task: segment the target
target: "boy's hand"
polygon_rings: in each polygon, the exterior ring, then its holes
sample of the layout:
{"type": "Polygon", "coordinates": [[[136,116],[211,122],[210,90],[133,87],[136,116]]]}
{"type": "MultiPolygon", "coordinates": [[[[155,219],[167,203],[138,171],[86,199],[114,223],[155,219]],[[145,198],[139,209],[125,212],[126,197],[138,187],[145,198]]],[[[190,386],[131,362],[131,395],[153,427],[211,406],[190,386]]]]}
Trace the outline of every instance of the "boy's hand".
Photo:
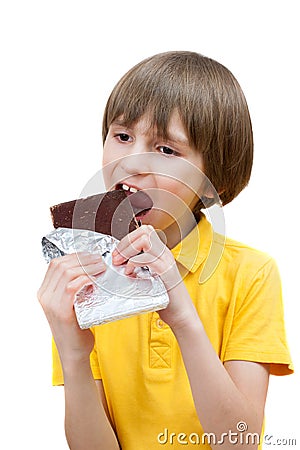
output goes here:
{"type": "Polygon", "coordinates": [[[112,254],[113,258],[113,263],[116,265],[120,265],[127,262],[125,272],[126,275],[131,275],[134,271],[135,267],[141,267],[146,266],[161,277],[167,289],[169,289],[180,281],[180,277],[175,260],[170,250],[163,243],[154,229],[151,225],[142,225],[142,226],[130,233],[121,240],[112,254]]]}
{"type": "Polygon", "coordinates": [[[92,277],[106,270],[100,255],[82,253],[78,253],[56,258],[51,261],[42,284],[37,295],[43,309],[50,325],[61,359],[62,365],[89,359],[90,352],[92,351],[94,343],[93,335],[90,330],[81,330],[78,324],[73,305],[75,296],[85,285],[92,285],[93,281],[92,277]]]}
{"type": "Polygon", "coordinates": [[[170,302],[167,308],[158,312],[163,320],[172,328],[193,317],[195,312],[194,307],[189,295],[186,290],[173,255],[171,251],[167,248],[151,225],[142,225],[141,227],[125,236],[117,246],[112,255],[114,264],[119,265],[123,264],[127,261],[125,272],[128,276],[134,271],[135,267],[141,267],[146,266],[154,272],[158,274],[164,283],[169,295],[170,302]]]}

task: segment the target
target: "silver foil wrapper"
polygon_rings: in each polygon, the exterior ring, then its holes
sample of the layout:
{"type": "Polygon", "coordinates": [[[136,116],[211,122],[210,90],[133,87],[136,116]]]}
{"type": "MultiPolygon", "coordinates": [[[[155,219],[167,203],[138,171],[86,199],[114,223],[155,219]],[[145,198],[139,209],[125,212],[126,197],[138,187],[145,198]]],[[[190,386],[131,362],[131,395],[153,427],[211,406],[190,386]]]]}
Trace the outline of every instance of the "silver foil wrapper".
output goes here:
{"type": "Polygon", "coordinates": [[[80,328],[84,329],[109,322],[130,317],[139,314],[163,309],[167,307],[169,300],[165,287],[159,276],[153,273],[147,268],[136,268],[133,276],[124,275],[125,266],[113,266],[111,254],[118,242],[114,237],[91,231],[59,228],[51,232],[42,239],[42,248],[44,256],[47,262],[54,258],[72,253],[88,252],[101,254],[103,259],[107,266],[106,271],[96,276],[91,278],[91,285],[86,286],[77,293],[74,303],[74,308],[80,328]]]}

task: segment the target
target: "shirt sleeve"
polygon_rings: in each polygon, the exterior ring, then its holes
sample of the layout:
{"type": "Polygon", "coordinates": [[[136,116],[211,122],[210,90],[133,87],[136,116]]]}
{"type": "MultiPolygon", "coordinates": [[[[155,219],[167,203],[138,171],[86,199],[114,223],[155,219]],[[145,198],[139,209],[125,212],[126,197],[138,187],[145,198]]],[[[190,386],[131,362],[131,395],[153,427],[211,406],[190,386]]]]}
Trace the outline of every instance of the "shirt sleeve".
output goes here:
{"type": "Polygon", "coordinates": [[[270,373],[277,375],[285,375],[293,372],[293,367],[287,343],[284,321],[284,316],[282,296],[281,282],[276,263],[272,258],[269,258],[251,279],[248,285],[250,287],[243,286],[236,302],[235,311],[229,336],[224,353],[223,360],[245,360],[270,364],[270,373]]]}
{"type": "MultiPolygon", "coordinates": [[[[63,372],[58,351],[55,343],[52,337],[52,382],[53,386],[63,385],[64,383],[63,372]]],[[[100,370],[96,346],[94,346],[93,350],[90,356],[90,364],[94,379],[101,379],[101,375],[100,370]]],[[[94,329],[90,330],[94,333],[94,329]]]]}

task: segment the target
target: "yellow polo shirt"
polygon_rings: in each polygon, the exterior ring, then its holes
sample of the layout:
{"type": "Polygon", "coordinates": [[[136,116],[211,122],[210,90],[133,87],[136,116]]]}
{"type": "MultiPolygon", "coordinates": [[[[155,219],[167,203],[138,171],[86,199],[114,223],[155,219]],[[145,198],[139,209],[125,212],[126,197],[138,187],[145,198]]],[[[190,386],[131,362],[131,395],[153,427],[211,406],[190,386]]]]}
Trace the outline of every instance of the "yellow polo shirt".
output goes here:
{"type": "MultiPolygon", "coordinates": [[[[210,436],[203,435],[203,430],[196,414],[189,383],[177,341],[170,329],[154,312],[94,327],[95,346],[91,356],[91,366],[95,379],[102,379],[112,421],[123,450],[151,450],[165,448],[175,449],[190,448],[209,448],[210,436]]],[[[186,238],[172,250],[175,258],[186,270],[184,282],[196,307],[212,345],[222,362],[229,360],[245,360],[270,364],[271,374],[282,375],[291,373],[293,369],[285,335],[280,279],[275,261],[266,254],[214,233],[204,214],[199,223],[186,238]]],[[[53,385],[63,384],[63,378],[57,350],[53,348],[53,385]]],[[[241,435],[243,430],[230,430],[241,435]]]]}

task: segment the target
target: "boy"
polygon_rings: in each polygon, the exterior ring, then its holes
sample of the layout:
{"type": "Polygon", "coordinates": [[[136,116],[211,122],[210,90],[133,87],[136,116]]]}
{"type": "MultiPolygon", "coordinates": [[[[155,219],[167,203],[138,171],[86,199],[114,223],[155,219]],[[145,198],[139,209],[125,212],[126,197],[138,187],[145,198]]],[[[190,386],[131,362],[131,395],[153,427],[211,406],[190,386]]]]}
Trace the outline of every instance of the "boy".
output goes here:
{"type": "Polygon", "coordinates": [[[82,254],[79,263],[77,255],[69,255],[52,260],[38,294],[52,331],[55,343],[53,383],[65,385],[65,424],[67,440],[71,449],[96,449],[151,450],[166,445],[171,448],[197,445],[202,448],[257,448],[258,438],[262,429],[269,374],[285,375],[293,371],[285,337],[279,276],[274,262],[269,256],[229,239],[223,240],[213,236],[212,227],[201,211],[206,205],[216,202],[215,189],[224,205],[232,201],[247,184],[251,173],[253,149],[251,122],[245,98],[237,81],[227,69],[215,61],[192,52],[166,52],[143,61],[128,72],[115,87],[107,103],[103,123],[103,171],[107,189],[145,190],[154,202],[154,208],[142,218],[142,226],[122,239],[113,254],[114,265],[126,264],[126,272],[129,276],[137,266],[147,266],[161,277],[168,291],[170,301],[167,309],[96,327],[92,330],[80,330],[74,314],[73,302],[76,292],[91,281],[89,277],[106,270],[100,256],[82,254]],[[204,282],[200,275],[212,249],[223,256],[213,266],[204,282]],[[245,439],[244,430],[254,439],[245,439]],[[205,183],[204,173],[212,184],[205,183]]]}

